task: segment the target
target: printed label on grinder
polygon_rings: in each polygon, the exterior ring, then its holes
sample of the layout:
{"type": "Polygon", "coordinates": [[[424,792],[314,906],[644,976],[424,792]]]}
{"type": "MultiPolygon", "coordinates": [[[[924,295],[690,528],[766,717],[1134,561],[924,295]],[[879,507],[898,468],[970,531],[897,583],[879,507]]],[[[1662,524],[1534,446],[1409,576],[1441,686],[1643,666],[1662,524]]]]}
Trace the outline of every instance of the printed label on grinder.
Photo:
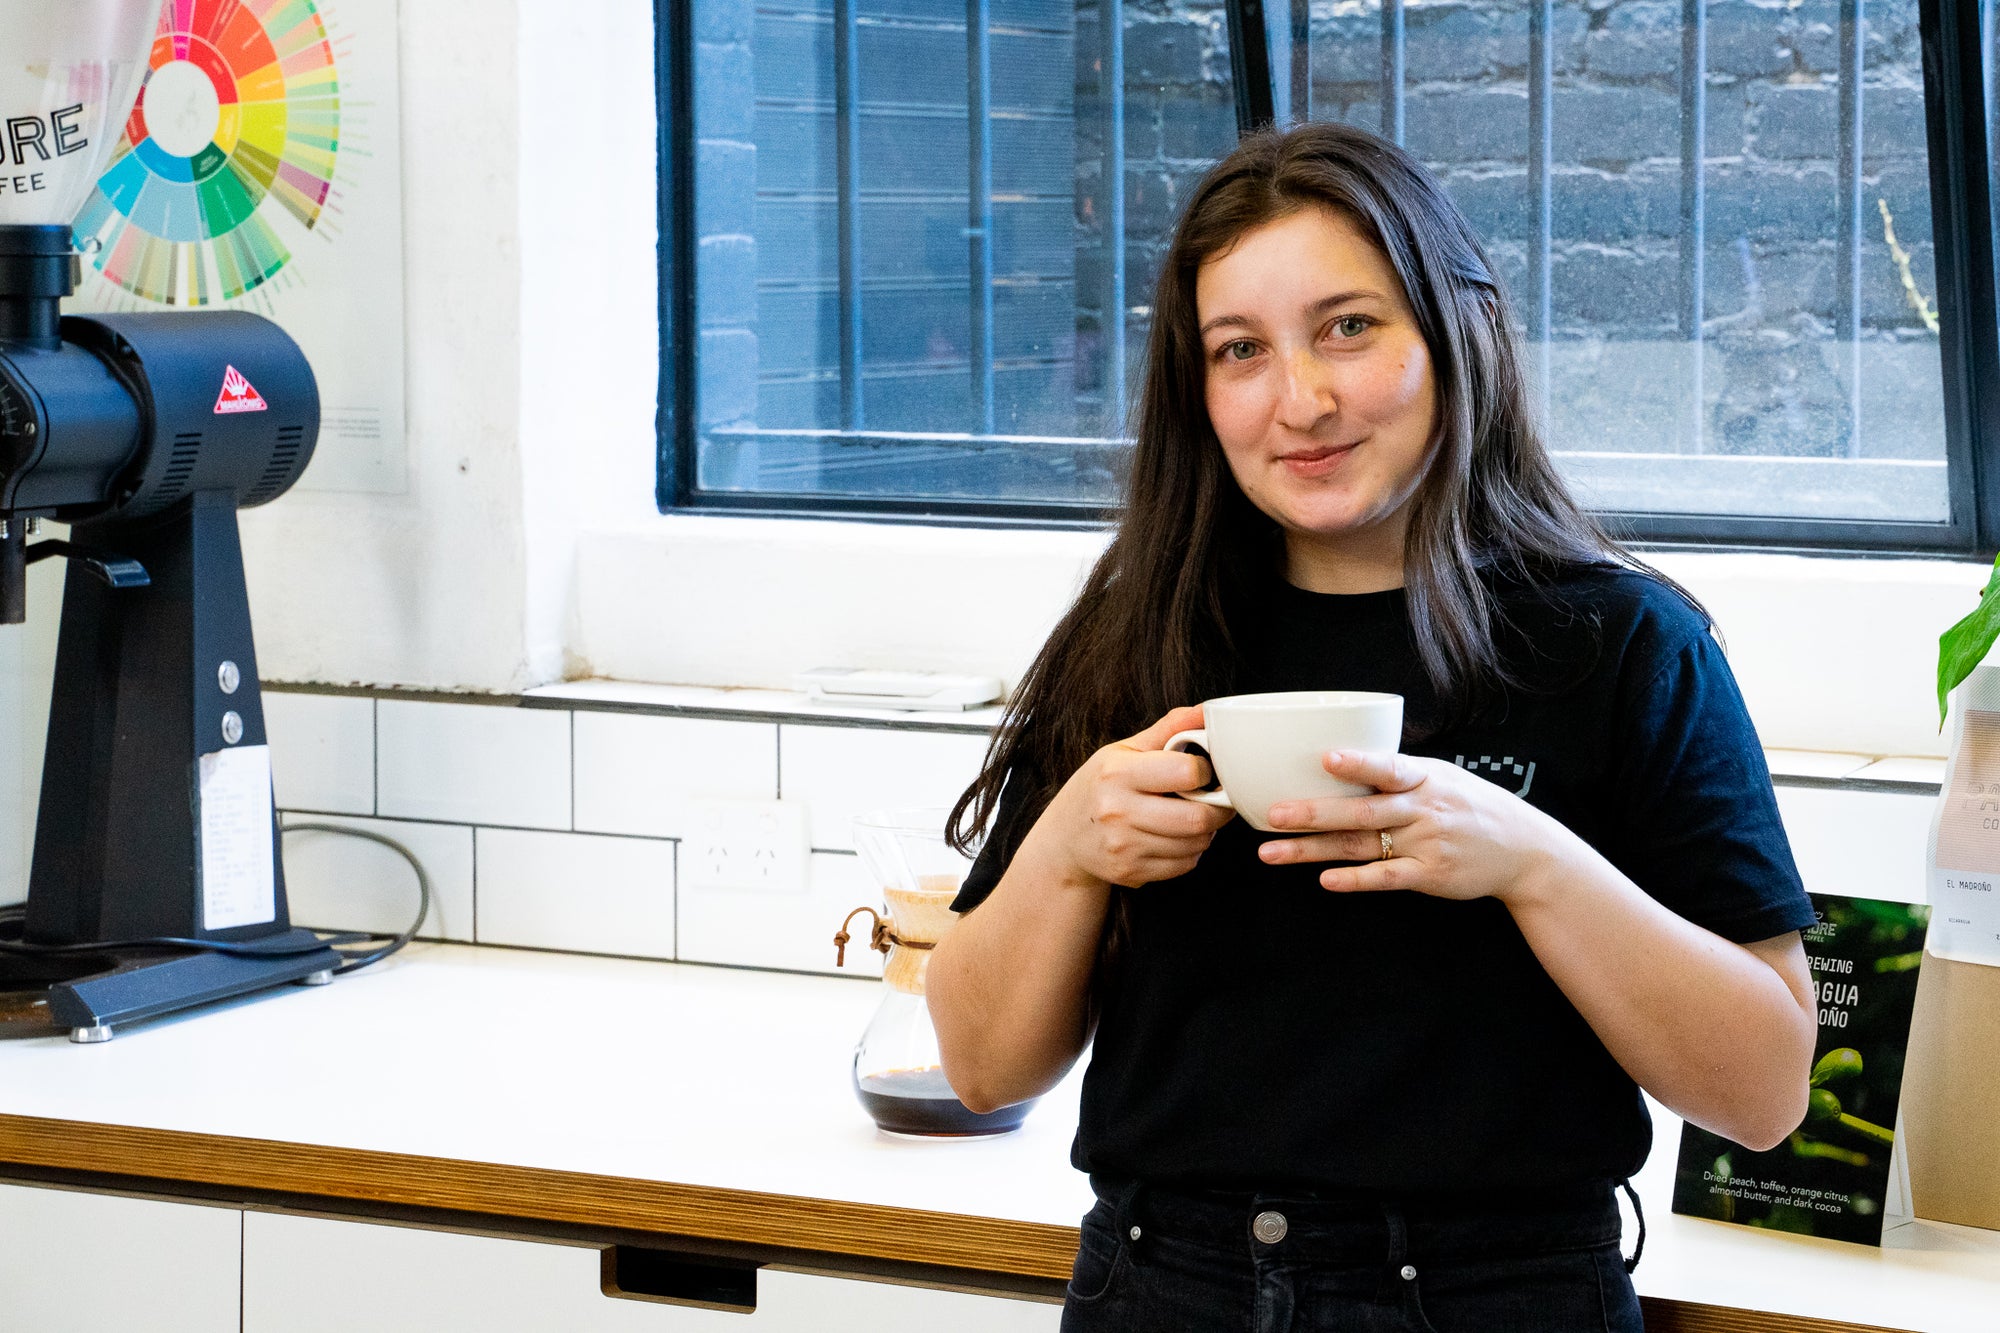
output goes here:
{"type": "Polygon", "coordinates": [[[267,923],[275,919],[275,876],[272,791],[269,747],[261,745],[237,747],[203,755],[198,759],[203,925],[209,931],[267,923]]]}

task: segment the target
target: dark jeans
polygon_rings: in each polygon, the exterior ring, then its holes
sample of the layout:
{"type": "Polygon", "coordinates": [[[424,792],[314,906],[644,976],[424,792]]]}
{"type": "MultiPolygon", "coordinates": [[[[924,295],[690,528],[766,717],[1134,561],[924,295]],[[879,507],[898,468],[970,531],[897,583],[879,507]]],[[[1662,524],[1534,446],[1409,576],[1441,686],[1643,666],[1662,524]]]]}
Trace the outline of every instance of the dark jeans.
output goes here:
{"type": "Polygon", "coordinates": [[[1276,1195],[1192,1195],[1093,1179],[1100,1200],[1082,1223],[1082,1241],[1064,1309],[1062,1333],[1520,1333],[1643,1333],[1642,1315],[1620,1251],[1621,1222],[1611,1186],[1547,1198],[1401,1206],[1370,1200],[1303,1199],[1276,1195]]]}

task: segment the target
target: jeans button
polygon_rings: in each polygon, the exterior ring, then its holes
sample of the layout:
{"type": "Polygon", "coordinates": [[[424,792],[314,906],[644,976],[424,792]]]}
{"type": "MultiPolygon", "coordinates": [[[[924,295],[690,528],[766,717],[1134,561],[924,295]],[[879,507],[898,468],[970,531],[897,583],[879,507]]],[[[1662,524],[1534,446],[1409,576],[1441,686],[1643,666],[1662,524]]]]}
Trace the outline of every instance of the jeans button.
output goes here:
{"type": "Polygon", "coordinates": [[[1274,1211],[1262,1211],[1253,1219],[1252,1232],[1256,1240],[1265,1244],[1275,1244],[1283,1240],[1288,1230],[1287,1220],[1281,1213],[1274,1211]]]}
{"type": "Polygon", "coordinates": [[[1400,1270],[1400,1275],[1403,1280],[1408,1281],[1412,1281],[1416,1279],[1417,1275],[1417,1271],[1414,1266],[1406,1264],[1400,1270]]]}

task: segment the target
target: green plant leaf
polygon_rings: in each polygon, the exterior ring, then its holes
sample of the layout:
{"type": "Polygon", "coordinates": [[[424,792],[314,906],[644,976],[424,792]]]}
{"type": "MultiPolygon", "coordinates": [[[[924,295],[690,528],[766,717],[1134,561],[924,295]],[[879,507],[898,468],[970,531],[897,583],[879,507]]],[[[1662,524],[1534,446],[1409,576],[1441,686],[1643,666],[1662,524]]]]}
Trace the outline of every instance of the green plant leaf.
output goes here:
{"type": "Polygon", "coordinates": [[[1996,559],[1995,568],[1982,593],[1980,602],[1973,612],[1944,632],[1939,639],[1938,696],[1941,731],[1946,719],[1948,696],[1981,663],[2000,635],[2000,559],[1996,559]]]}

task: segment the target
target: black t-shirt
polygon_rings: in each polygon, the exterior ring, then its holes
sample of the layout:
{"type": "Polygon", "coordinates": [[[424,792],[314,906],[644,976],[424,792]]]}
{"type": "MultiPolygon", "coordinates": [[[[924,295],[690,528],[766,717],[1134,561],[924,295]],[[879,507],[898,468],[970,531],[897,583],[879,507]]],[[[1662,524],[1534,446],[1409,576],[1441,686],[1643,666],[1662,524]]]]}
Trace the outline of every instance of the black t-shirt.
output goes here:
{"type": "MultiPolygon", "coordinates": [[[[1319,865],[1268,867],[1255,857],[1261,835],[1239,819],[1225,826],[1191,874],[1128,892],[1130,939],[1104,984],[1072,1161],[1081,1170],[1192,1188],[1358,1190],[1407,1194],[1554,1187],[1630,1177],[1648,1156],[1652,1129],[1638,1090],[1540,965],[1498,900],[1454,901],[1411,892],[1338,895],[1318,888],[1319,865]]],[[[1477,717],[1406,745],[1407,752],[1453,762],[1517,794],[1566,825],[1670,910],[1734,942],[1751,942],[1803,928],[1814,920],[1786,840],[1760,745],[1725,660],[1702,615],[1659,580],[1622,568],[1576,569],[1542,597],[1502,592],[1510,626],[1498,642],[1524,684],[1477,717]]],[[[1407,720],[1438,718],[1399,591],[1354,595],[1311,594],[1274,579],[1239,637],[1239,692],[1346,688],[1404,694],[1407,720]]],[[[1032,818],[1013,782],[955,906],[969,911],[991,893],[1032,818]]]]}

